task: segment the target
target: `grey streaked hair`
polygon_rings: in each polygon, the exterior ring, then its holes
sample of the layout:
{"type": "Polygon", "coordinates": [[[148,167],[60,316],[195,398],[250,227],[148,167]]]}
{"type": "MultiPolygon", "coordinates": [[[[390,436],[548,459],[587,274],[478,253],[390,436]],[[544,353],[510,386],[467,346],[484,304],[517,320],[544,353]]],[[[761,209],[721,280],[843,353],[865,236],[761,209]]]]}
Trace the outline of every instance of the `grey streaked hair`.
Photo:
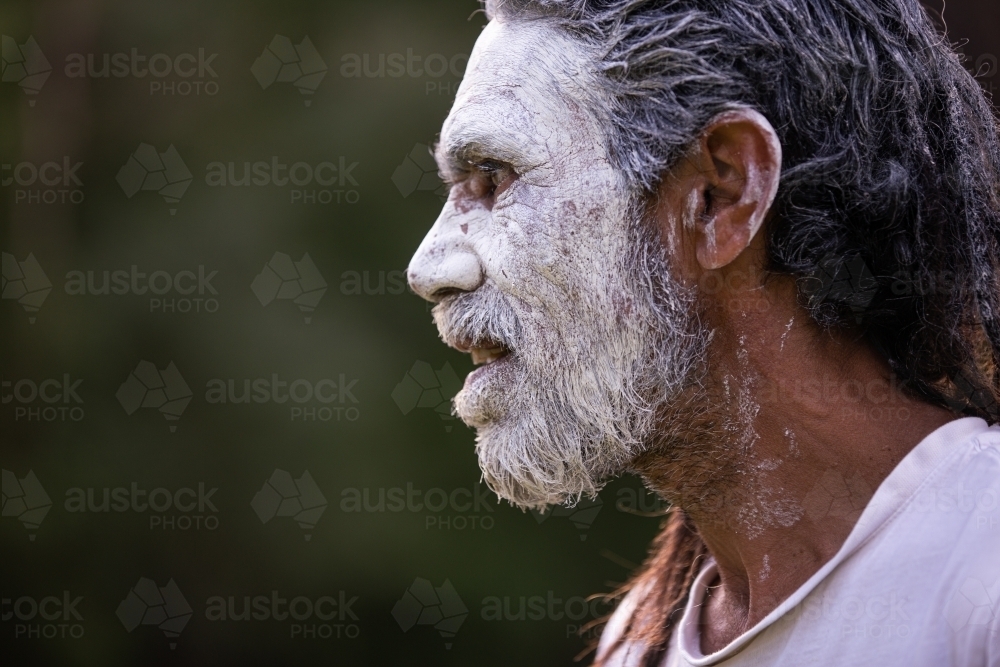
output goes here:
{"type": "Polygon", "coordinates": [[[846,260],[859,257],[879,285],[861,314],[845,306],[844,290],[828,290],[825,298],[806,302],[816,322],[828,327],[859,320],[861,330],[914,392],[934,402],[996,421],[997,377],[994,370],[1000,351],[1000,149],[993,106],[914,0],[487,0],[487,15],[502,21],[537,20],[550,22],[595,47],[598,78],[608,107],[601,115],[612,120],[608,135],[609,151],[633,187],[651,193],[707,123],[721,111],[750,106],[768,117],[783,146],[783,172],[767,230],[770,269],[805,279],[837,272],[846,260]]]}
{"type": "MultiPolygon", "coordinates": [[[[917,0],[486,0],[487,16],[502,22],[545,21],[592,47],[610,154],[632,188],[652,197],[662,178],[714,116],[731,108],[751,107],[769,119],[783,146],[783,166],[778,193],[765,229],[769,271],[796,277],[802,302],[820,328],[851,327],[881,354],[913,395],[959,412],[998,422],[1000,391],[1000,152],[996,111],[959,57],[935,29],[917,0]]],[[[642,634],[654,657],[669,638],[671,618],[687,592],[675,588],[662,594],[660,633],[647,623],[642,634]]],[[[685,553],[702,553],[684,535],[687,524],[678,511],[667,544],[685,543],[685,553]]],[[[644,578],[661,576],[647,567],[644,578]]],[[[682,588],[691,577],[675,577],[682,588]]],[[[687,574],[691,562],[676,564],[687,574]]]]}

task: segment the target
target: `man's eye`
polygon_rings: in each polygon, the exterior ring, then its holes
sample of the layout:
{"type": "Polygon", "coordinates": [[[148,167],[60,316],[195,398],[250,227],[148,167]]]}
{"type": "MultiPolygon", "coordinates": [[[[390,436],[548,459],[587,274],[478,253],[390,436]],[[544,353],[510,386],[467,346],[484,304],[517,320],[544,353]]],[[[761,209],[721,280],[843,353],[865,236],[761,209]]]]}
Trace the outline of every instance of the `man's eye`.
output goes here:
{"type": "Polygon", "coordinates": [[[491,180],[494,186],[498,186],[502,181],[504,177],[506,169],[501,163],[491,161],[487,161],[477,165],[478,170],[484,175],[491,180]]]}
{"type": "Polygon", "coordinates": [[[510,185],[516,177],[515,172],[508,165],[492,160],[487,160],[474,165],[475,170],[485,178],[490,184],[488,195],[492,197],[498,195],[510,185]]]}

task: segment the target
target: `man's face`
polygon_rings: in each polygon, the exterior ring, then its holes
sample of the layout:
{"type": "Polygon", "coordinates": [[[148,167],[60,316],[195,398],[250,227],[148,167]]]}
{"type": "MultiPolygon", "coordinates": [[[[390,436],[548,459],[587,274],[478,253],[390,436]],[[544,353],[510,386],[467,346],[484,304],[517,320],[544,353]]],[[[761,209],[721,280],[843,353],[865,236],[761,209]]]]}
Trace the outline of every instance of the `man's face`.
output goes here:
{"type": "Polygon", "coordinates": [[[672,282],[658,235],[646,231],[638,201],[610,162],[585,47],[552,29],[536,24],[500,24],[493,21],[478,40],[452,110],[443,127],[437,160],[452,186],[448,203],[411,261],[408,273],[413,290],[437,304],[433,314],[444,341],[470,354],[480,367],[469,375],[454,404],[460,419],[478,430],[477,451],[485,479],[499,495],[523,506],[542,506],[596,493],[604,479],[621,471],[648,441],[657,408],[679,390],[705,347],[694,323],[691,295],[672,282]]]}

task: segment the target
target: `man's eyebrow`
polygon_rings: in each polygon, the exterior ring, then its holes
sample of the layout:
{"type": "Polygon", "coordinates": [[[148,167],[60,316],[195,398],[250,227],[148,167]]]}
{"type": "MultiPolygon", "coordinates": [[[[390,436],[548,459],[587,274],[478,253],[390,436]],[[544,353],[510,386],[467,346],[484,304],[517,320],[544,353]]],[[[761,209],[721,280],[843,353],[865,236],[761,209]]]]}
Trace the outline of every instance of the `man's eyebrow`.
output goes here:
{"type": "Polygon", "coordinates": [[[434,155],[440,169],[446,173],[455,173],[467,170],[469,165],[486,160],[496,160],[516,165],[523,161],[523,153],[510,142],[496,136],[478,134],[474,136],[459,136],[446,142],[441,140],[435,147],[434,155]]]}

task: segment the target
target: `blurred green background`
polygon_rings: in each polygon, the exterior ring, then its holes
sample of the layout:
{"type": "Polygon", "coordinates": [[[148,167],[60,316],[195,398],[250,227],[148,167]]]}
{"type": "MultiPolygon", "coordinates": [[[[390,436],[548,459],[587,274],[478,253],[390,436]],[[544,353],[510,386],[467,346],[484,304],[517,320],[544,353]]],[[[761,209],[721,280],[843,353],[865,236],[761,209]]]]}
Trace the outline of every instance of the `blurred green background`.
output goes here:
{"type": "MultiPolygon", "coordinates": [[[[471,364],[439,342],[426,305],[403,288],[402,270],[442,205],[427,153],[452,102],[467,55],[486,20],[473,0],[430,2],[81,2],[4,2],[0,7],[4,70],[0,94],[0,248],[5,253],[0,358],[3,380],[0,439],[4,510],[0,526],[0,652],[5,664],[58,665],[165,664],[289,664],[306,659],[346,665],[568,665],[589,644],[580,627],[611,609],[587,596],[612,591],[641,561],[664,508],[631,477],[614,481],[596,501],[543,517],[513,509],[479,486],[472,431],[447,416],[447,402],[471,364]],[[117,488],[130,497],[124,512],[102,504],[117,488]],[[257,618],[234,620],[258,596],[257,618]],[[242,403],[245,383],[262,389],[242,403]],[[120,269],[128,279],[102,287],[120,269]],[[131,489],[147,493],[134,508],[131,489]]],[[[997,84],[995,2],[949,3],[947,19],[988,89],[997,84]]]]}

